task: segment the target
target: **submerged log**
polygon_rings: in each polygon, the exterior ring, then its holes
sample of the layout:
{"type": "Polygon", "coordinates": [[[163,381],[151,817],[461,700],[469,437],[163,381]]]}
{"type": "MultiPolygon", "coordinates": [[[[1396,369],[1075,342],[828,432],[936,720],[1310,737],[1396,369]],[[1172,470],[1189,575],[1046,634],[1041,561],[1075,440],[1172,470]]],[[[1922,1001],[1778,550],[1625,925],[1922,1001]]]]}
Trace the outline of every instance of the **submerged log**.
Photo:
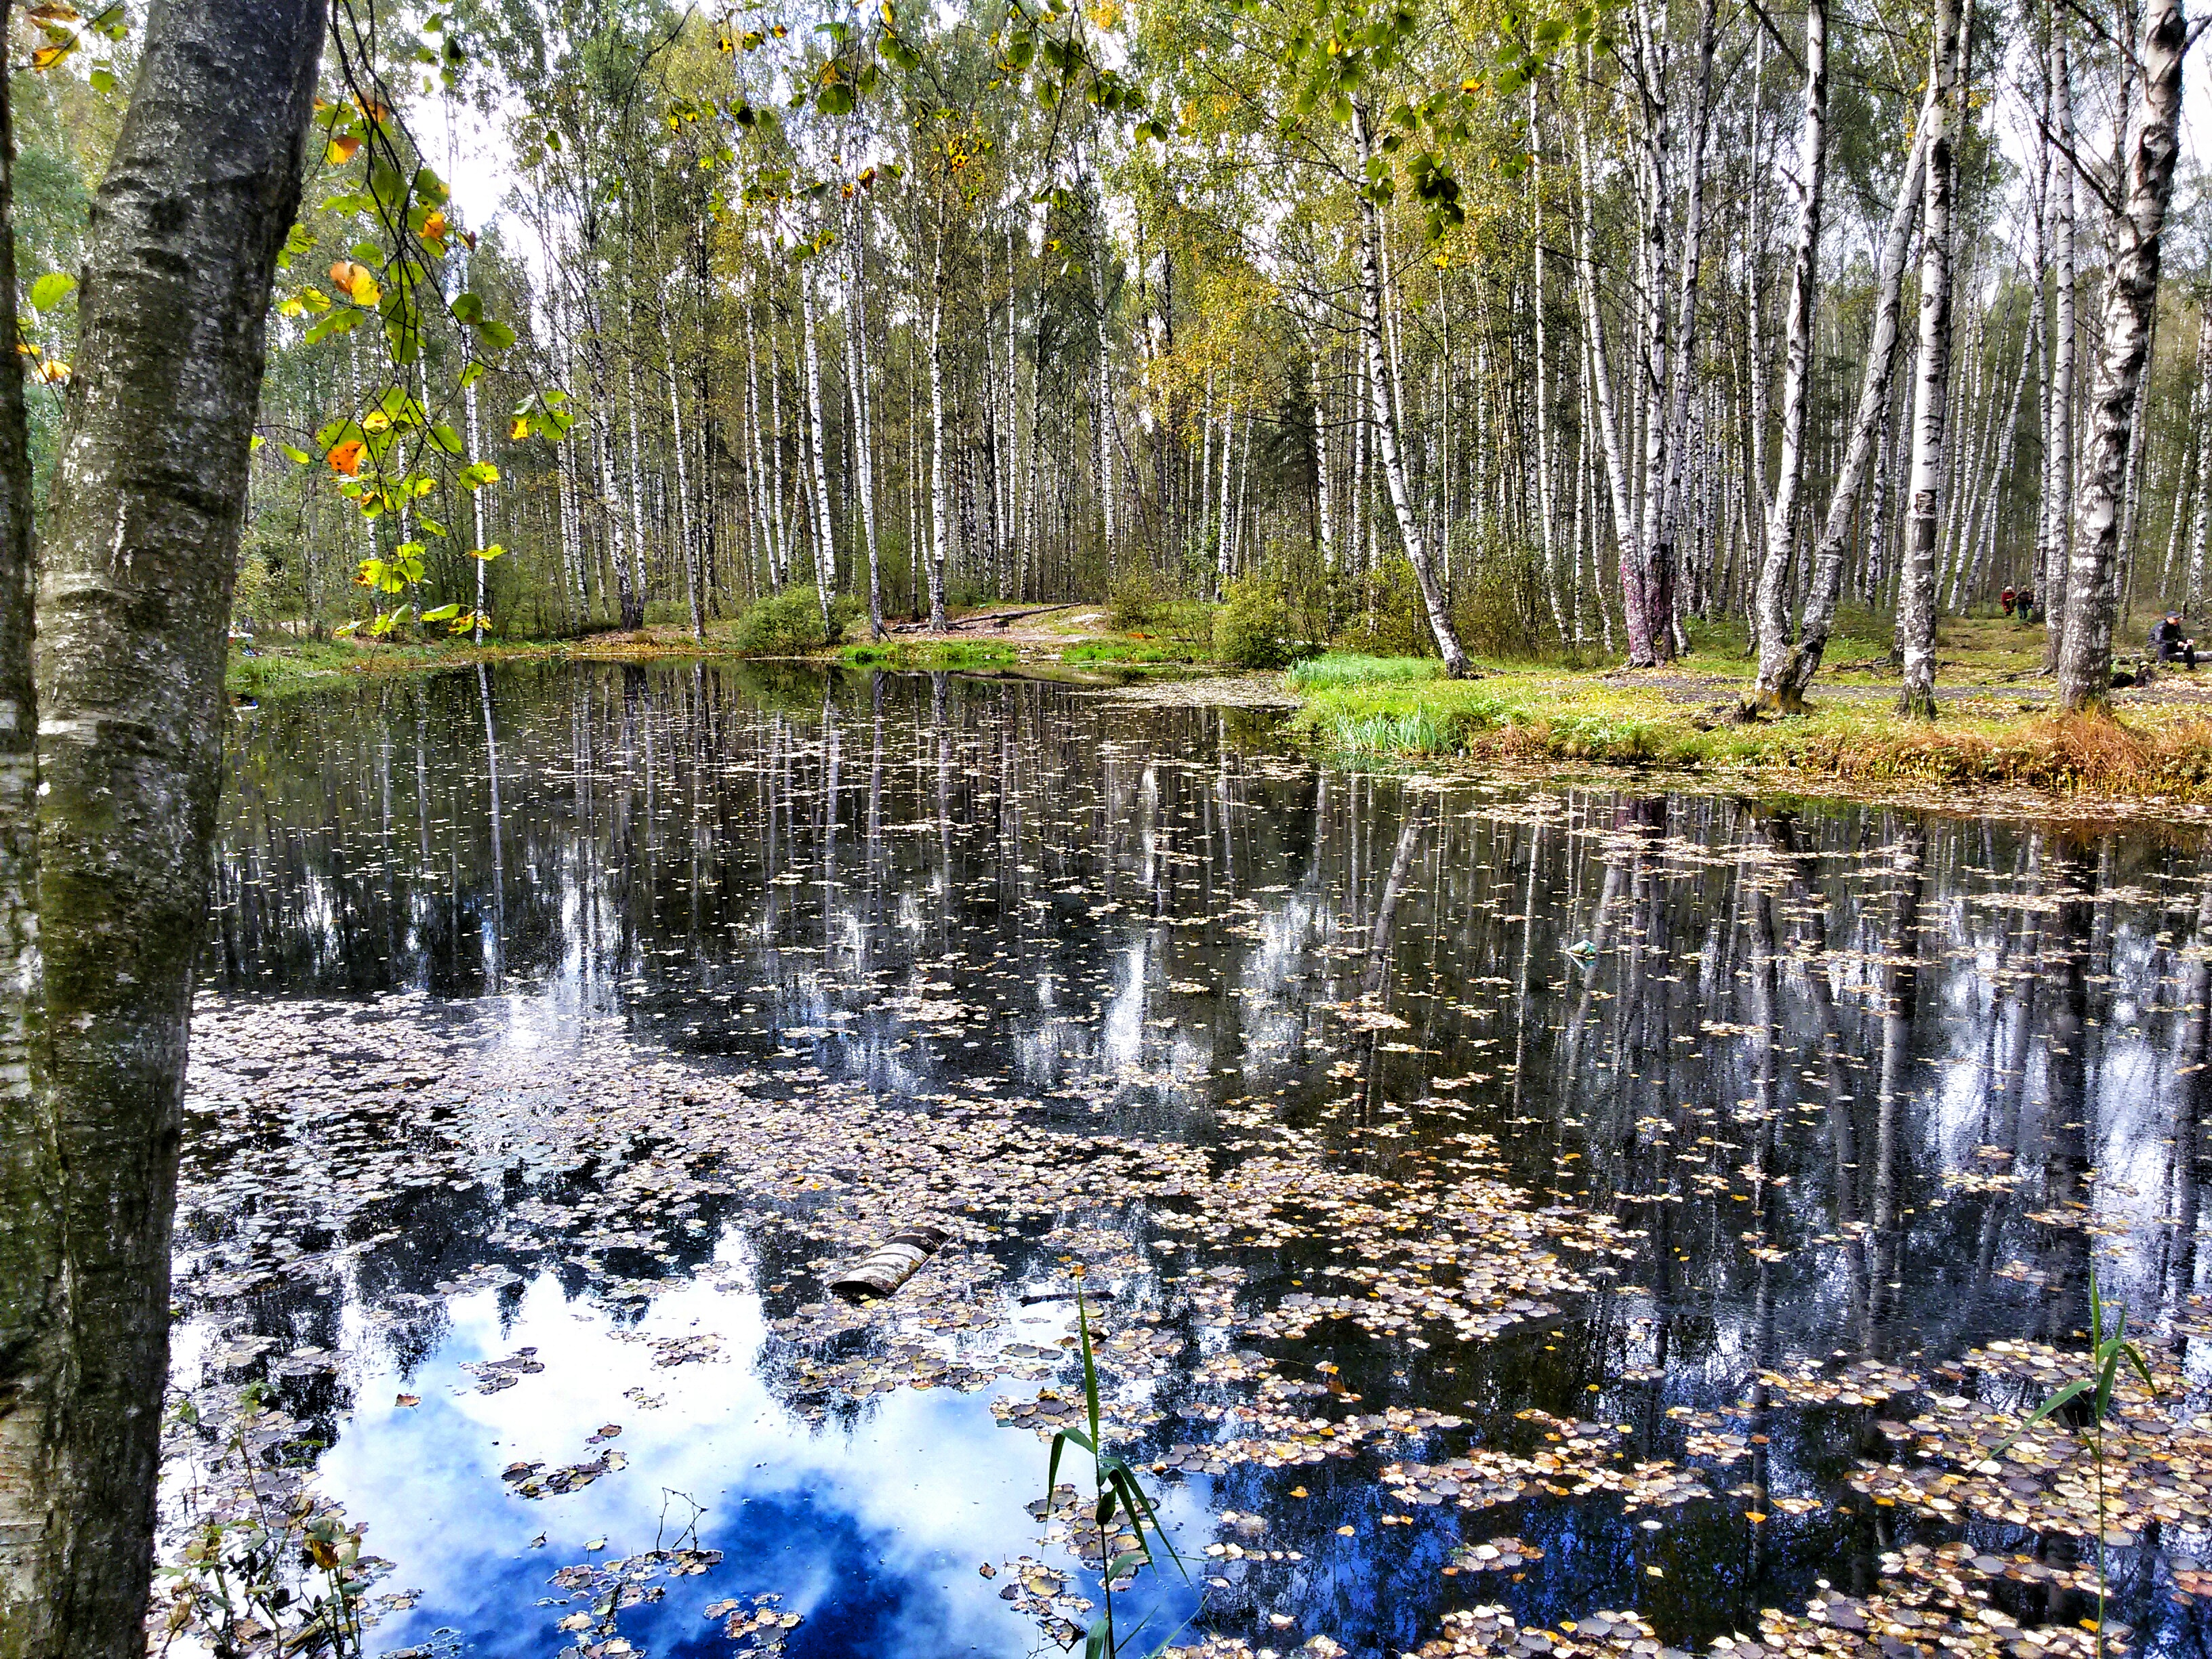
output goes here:
{"type": "Polygon", "coordinates": [[[948,1235],[942,1230],[927,1225],[903,1231],[890,1237],[868,1255],[840,1273],[829,1285],[833,1292],[855,1298],[887,1297],[896,1291],[945,1240],[948,1235]]]}

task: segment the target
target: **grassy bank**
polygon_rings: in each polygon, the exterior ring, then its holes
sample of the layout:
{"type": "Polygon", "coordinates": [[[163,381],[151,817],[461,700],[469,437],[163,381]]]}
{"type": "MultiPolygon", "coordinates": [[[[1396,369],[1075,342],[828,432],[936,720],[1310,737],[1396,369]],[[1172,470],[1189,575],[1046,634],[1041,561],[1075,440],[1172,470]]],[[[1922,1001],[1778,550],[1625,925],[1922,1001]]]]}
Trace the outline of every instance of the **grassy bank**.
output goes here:
{"type": "Polygon", "coordinates": [[[1700,673],[1695,662],[1663,673],[1564,675],[1555,670],[1486,666],[1481,678],[1449,682],[1419,661],[1325,657],[1294,669],[1288,679],[1303,700],[1297,721],[1327,747],[1350,759],[1371,761],[1449,757],[1522,766],[1621,765],[1840,784],[1869,791],[1911,787],[2024,790],[2064,796],[2212,804],[2212,703],[2171,699],[2174,682],[2161,681],[2154,700],[2123,700],[2112,720],[2057,716],[2023,698],[2016,669],[1991,661],[1953,669],[1940,683],[1958,690],[1934,725],[1902,720],[1892,711],[1895,682],[1861,678],[1818,688],[1806,715],[1745,722],[1734,716],[1748,668],[1738,659],[1729,674],[1700,673]]]}

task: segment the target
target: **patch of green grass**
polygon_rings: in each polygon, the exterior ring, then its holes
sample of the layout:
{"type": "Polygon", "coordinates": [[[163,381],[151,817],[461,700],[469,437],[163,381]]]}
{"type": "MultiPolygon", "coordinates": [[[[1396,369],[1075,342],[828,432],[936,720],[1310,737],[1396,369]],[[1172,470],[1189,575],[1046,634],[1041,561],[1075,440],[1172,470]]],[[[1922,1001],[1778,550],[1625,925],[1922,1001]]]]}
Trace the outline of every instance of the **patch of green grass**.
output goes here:
{"type": "Polygon", "coordinates": [[[1002,642],[936,641],[894,641],[845,647],[837,656],[849,665],[933,670],[960,670],[1009,665],[1019,659],[1016,647],[1002,642]]]}
{"type": "Polygon", "coordinates": [[[1097,664],[1188,664],[1200,659],[1199,653],[1188,647],[1157,641],[1103,639],[1089,641],[1063,648],[1060,660],[1068,665],[1097,664]]]}
{"type": "Polygon", "coordinates": [[[1443,665],[1436,659],[1415,657],[1382,657],[1354,653],[1333,652],[1293,664],[1286,672],[1289,683],[1296,690],[1310,692],[1325,689],[1389,682],[1425,680],[1437,678],[1443,665]]]}
{"type": "Polygon", "coordinates": [[[1887,699],[1820,698],[1804,716],[1741,722],[1731,716],[1741,681],[1686,701],[1670,693],[1668,681],[1602,680],[1538,672],[1493,672],[1480,680],[1371,681],[1305,690],[1298,723],[1326,748],[1367,762],[1456,756],[1538,767],[1574,763],[1618,764],[1705,771],[1793,775],[1874,790],[2014,788],[2066,796],[2212,800],[2212,720],[2188,707],[2124,705],[2119,719],[2052,718],[2045,712],[2000,713],[1987,702],[1969,708],[1952,703],[1933,725],[1899,719],[1887,699]]]}

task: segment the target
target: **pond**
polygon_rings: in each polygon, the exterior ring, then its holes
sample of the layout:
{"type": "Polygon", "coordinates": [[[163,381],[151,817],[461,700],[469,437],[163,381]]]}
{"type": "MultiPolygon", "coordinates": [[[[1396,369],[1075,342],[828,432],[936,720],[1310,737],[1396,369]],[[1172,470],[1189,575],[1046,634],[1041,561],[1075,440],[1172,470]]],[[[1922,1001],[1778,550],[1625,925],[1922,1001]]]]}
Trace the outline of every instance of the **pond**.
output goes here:
{"type": "Polygon", "coordinates": [[[1135,1466],[1189,1572],[1160,1556],[1115,1597],[1126,1653],[1588,1653],[2088,1654],[2102,1525],[2112,1589],[2107,1649],[2197,1650],[2212,1587],[2212,1449],[2197,1247],[2212,908],[2201,846],[2181,830],[2067,828],[1872,806],[1341,770],[1304,756],[1279,717],[1024,678],[683,665],[472,671],[240,711],[194,1051],[176,1251],[175,1389],[163,1516],[173,1559],[209,1516],[319,1508],[362,1530],[370,1655],[1032,1655],[1079,1642],[1101,1600],[1097,1530],[1069,1488],[1048,1496],[1048,1439],[1083,1410],[1076,1291],[1086,1298],[1109,1443],[1135,1466]],[[2085,1346],[2093,1281],[2142,1339],[2159,1391],[2120,1390],[2100,1519],[2085,1439],[2064,1414],[2003,1445],[2085,1346]],[[943,1240],[894,1294],[854,1301],[828,1283],[893,1234],[921,1227],[943,1240]]]}

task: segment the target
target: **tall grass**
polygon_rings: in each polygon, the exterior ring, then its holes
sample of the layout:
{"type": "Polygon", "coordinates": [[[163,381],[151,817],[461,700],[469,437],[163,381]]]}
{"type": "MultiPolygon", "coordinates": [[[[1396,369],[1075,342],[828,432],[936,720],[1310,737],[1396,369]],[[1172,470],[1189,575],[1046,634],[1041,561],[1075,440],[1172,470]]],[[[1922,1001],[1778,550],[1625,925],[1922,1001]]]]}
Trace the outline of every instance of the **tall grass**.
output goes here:
{"type": "Polygon", "coordinates": [[[1435,659],[1414,657],[1385,657],[1349,653],[1332,653],[1294,663],[1286,672],[1291,686],[1305,692],[1355,685],[1433,678],[1440,672],[1441,664],[1435,659]]]}

